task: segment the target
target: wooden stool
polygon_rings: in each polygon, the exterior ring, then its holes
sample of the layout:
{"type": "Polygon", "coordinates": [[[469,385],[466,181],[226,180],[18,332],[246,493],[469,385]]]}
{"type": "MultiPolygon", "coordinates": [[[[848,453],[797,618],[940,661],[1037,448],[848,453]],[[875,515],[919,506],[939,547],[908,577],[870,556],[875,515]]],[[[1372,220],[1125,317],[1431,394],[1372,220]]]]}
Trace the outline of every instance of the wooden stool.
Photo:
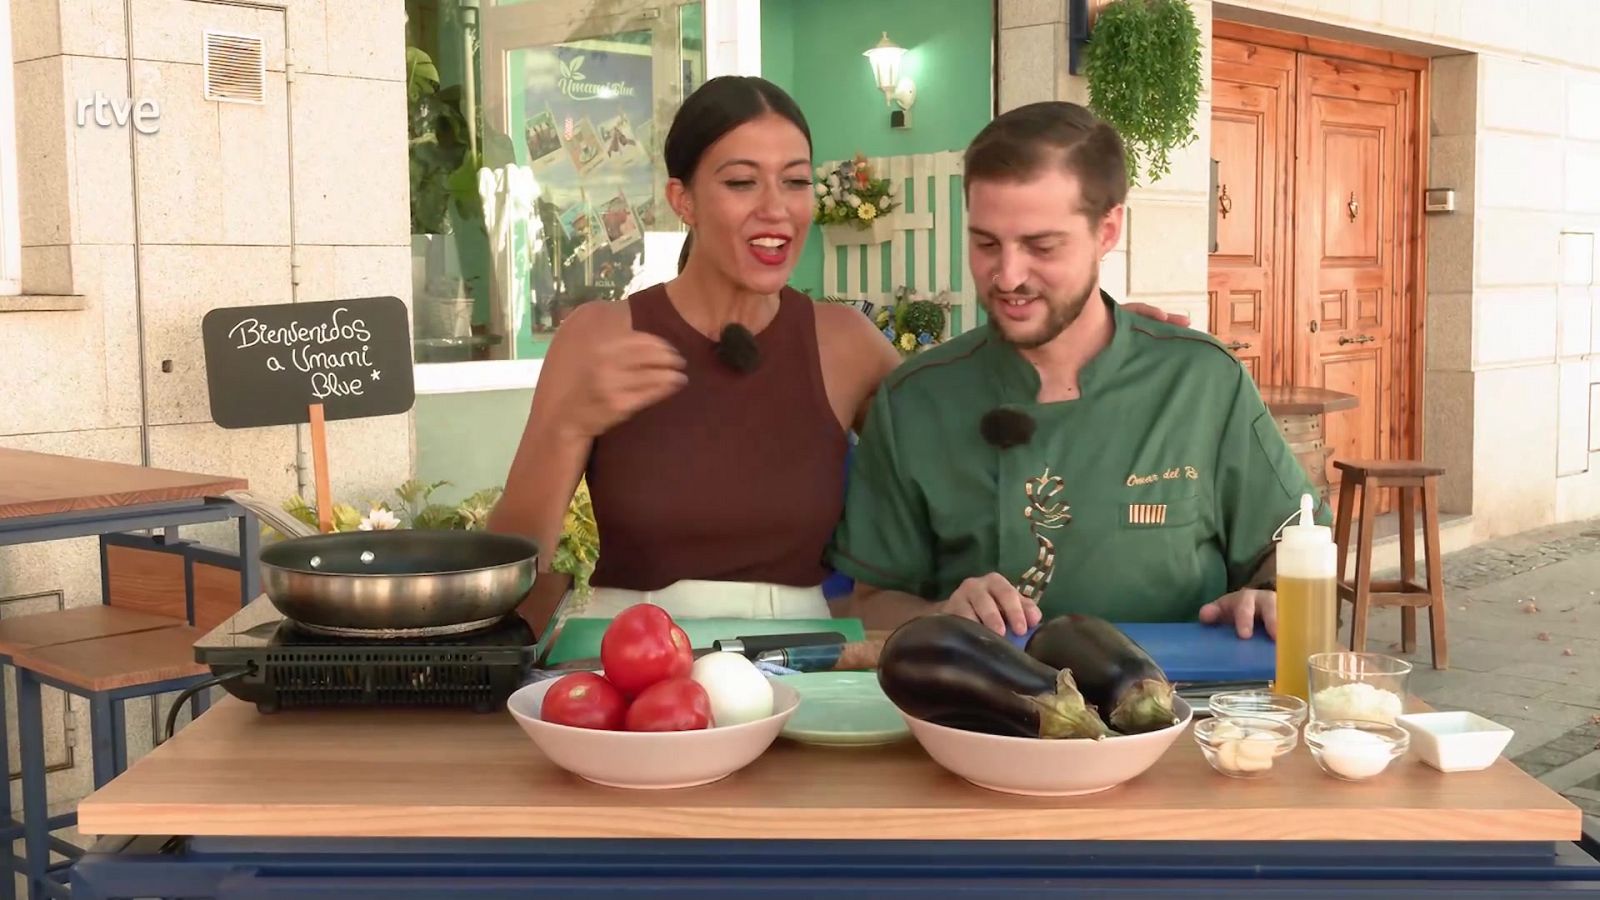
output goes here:
{"type": "MultiPolygon", "coordinates": [[[[76,641],[168,627],[178,623],[160,617],[98,605],[51,612],[16,616],[0,620],[0,669],[11,664],[14,656],[41,648],[76,641]]],[[[25,823],[15,819],[10,793],[9,789],[0,793],[0,900],[12,900],[16,897],[14,880],[7,872],[26,872],[26,858],[15,853],[13,841],[25,835],[25,823]]],[[[75,812],[48,818],[48,828],[52,831],[75,824],[75,812]]],[[[8,746],[8,732],[3,691],[0,691],[0,747],[8,746]]],[[[47,850],[69,855],[78,848],[51,835],[47,850]]],[[[46,816],[45,808],[31,809],[24,807],[24,817],[39,818],[46,816]]]]}
{"type": "Polygon", "coordinates": [[[1336,525],[1338,597],[1352,602],[1351,650],[1361,651],[1365,649],[1368,611],[1373,607],[1401,607],[1402,622],[1402,653],[1415,651],[1417,608],[1428,607],[1434,669],[1448,669],[1437,487],[1443,468],[1406,460],[1334,461],[1341,475],[1336,525]],[[1394,487],[1399,493],[1400,580],[1392,582],[1372,582],[1373,533],[1376,525],[1377,491],[1394,487]],[[1415,491],[1421,492],[1427,583],[1415,583],[1415,491]],[[1361,493],[1360,522],[1354,581],[1345,580],[1352,521],[1358,487],[1361,493]]]}
{"type": "MultiPolygon", "coordinates": [[[[45,684],[89,700],[94,789],[98,790],[127,768],[125,701],[180,690],[206,682],[210,668],[193,660],[193,645],[204,633],[186,624],[176,623],[163,627],[81,640],[15,652],[11,659],[16,672],[22,774],[24,858],[30,898],[71,896],[66,885],[67,868],[81,851],[52,838],[52,830],[77,823],[76,812],[46,819],[48,808],[41,689],[45,684]],[[67,858],[60,864],[50,862],[52,849],[67,858]]],[[[193,715],[198,716],[205,706],[203,693],[193,697],[193,715]]]]}

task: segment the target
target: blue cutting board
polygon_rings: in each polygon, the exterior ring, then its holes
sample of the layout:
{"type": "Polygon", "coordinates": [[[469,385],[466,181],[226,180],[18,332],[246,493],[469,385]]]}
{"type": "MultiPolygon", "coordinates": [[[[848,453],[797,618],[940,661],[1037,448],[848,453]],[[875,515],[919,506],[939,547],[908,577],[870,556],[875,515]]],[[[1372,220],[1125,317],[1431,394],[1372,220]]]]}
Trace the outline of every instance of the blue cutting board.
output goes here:
{"type": "MultiPolygon", "coordinates": [[[[1224,681],[1271,681],[1276,673],[1275,644],[1258,625],[1250,639],[1239,639],[1232,625],[1208,625],[1196,622],[1179,623],[1123,623],[1116,626],[1148,652],[1172,682],[1224,681]]],[[[1026,636],[1009,635],[1014,644],[1022,646],[1032,634],[1031,630],[1026,636]]]]}

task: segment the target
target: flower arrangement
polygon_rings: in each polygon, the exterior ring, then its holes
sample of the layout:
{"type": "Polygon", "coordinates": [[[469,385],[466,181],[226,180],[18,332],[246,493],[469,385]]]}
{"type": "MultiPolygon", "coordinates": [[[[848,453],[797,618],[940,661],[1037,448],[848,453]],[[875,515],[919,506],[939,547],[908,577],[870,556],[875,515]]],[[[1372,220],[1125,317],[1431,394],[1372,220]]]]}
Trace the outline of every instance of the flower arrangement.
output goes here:
{"type": "Polygon", "coordinates": [[[823,296],[824,302],[841,303],[853,306],[869,317],[889,341],[905,356],[929,349],[944,340],[951,303],[948,292],[941,292],[931,298],[923,297],[904,285],[894,292],[895,302],[880,308],[870,301],[836,296],[823,296]]]}
{"type": "MultiPolygon", "coordinates": [[[[449,482],[426,483],[412,478],[395,490],[392,497],[365,503],[365,510],[349,503],[335,503],[332,512],[333,529],[337,532],[352,531],[391,530],[405,528],[467,530],[482,530],[503,489],[495,488],[478,491],[454,506],[431,502],[431,495],[449,482]]],[[[295,495],[284,504],[285,511],[301,521],[313,526],[317,525],[317,512],[314,502],[295,495]]]]}
{"type": "Polygon", "coordinates": [[[894,210],[898,203],[889,179],[874,177],[872,169],[865,156],[859,153],[853,159],[844,161],[831,168],[822,165],[817,170],[815,221],[822,225],[851,224],[860,229],[867,229],[875,219],[894,210]]]}
{"type": "Polygon", "coordinates": [[[940,343],[944,339],[949,304],[942,293],[933,299],[922,298],[903,287],[896,291],[896,302],[877,311],[873,321],[903,355],[908,355],[928,349],[940,343]]]}
{"type": "MultiPolygon", "coordinates": [[[[450,483],[445,481],[429,483],[412,478],[395,490],[391,497],[365,504],[366,511],[349,503],[336,503],[331,513],[335,532],[353,531],[390,530],[405,528],[465,530],[485,530],[491,513],[504,492],[498,487],[477,491],[454,506],[430,501],[432,493],[450,483]]],[[[599,555],[599,536],[586,481],[581,479],[564,519],[562,534],[550,563],[552,570],[570,575],[579,594],[588,595],[589,579],[599,555]]],[[[318,524],[315,504],[298,495],[284,502],[283,509],[297,519],[314,527],[318,524]]]]}

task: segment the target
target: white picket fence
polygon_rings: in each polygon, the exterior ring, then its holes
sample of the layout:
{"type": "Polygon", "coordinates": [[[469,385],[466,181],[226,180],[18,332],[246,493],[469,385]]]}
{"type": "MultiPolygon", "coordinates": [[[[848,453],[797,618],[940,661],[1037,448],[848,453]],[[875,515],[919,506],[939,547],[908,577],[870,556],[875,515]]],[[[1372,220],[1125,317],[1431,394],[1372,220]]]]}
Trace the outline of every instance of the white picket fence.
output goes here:
{"type": "Polygon", "coordinates": [[[928,297],[949,290],[952,310],[950,331],[952,335],[975,326],[977,306],[968,264],[968,245],[961,219],[956,215],[962,196],[963,160],[960,152],[949,151],[941,153],[867,158],[874,172],[891,180],[901,204],[892,215],[894,229],[891,240],[875,245],[838,247],[824,243],[823,294],[867,300],[880,305],[893,301],[895,290],[903,286],[928,297]],[[912,262],[907,261],[908,246],[913,254],[912,262]]]}

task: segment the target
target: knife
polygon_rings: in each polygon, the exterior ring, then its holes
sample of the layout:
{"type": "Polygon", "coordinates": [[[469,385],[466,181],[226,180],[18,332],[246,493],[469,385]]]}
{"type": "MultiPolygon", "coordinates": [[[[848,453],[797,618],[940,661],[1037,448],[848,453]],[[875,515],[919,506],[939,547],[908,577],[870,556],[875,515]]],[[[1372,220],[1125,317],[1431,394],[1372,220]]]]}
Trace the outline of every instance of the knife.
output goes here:
{"type": "MultiPolygon", "coordinates": [[[[829,671],[835,667],[846,645],[845,635],[837,632],[807,632],[799,633],[744,636],[713,641],[711,648],[694,648],[693,657],[697,659],[714,652],[735,652],[755,662],[768,662],[805,671],[829,671]]],[[[564,661],[548,668],[556,670],[596,670],[602,668],[602,661],[598,656],[564,661]]]]}

